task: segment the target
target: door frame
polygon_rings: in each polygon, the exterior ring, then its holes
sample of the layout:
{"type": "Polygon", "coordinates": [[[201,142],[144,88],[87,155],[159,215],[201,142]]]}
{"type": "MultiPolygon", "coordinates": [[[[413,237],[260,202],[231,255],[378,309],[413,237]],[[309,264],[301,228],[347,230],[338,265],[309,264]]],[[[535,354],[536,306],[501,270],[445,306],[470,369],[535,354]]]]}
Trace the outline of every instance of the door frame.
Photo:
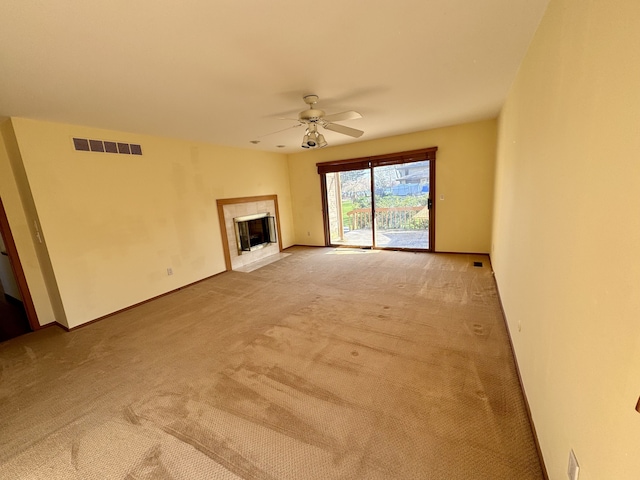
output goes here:
{"type": "Polygon", "coordinates": [[[324,227],[325,246],[337,247],[358,248],[357,246],[351,246],[332,244],[330,237],[327,196],[326,174],[345,171],[370,169],[372,215],[374,219],[372,223],[372,242],[375,246],[375,222],[374,167],[423,161],[429,160],[429,198],[430,202],[429,209],[429,244],[427,249],[420,249],[389,247],[359,247],[386,250],[396,250],[426,252],[435,252],[436,184],[436,168],[435,163],[438,146],[422,149],[368,157],[316,163],[317,169],[320,176],[324,227]]]}
{"type": "Polygon", "coordinates": [[[0,200],[0,230],[7,252],[13,273],[19,290],[22,297],[22,302],[25,309],[30,327],[32,331],[40,329],[41,327],[38,321],[37,315],[22,266],[6,214],[1,197],[0,200]]]}

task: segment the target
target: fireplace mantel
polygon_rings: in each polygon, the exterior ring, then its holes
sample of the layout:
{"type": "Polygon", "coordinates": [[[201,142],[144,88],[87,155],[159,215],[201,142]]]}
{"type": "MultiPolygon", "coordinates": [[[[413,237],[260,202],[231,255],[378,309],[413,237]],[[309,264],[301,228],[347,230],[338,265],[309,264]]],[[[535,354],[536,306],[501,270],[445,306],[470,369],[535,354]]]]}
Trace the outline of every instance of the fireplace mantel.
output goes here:
{"type": "Polygon", "coordinates": [[[277,195],[266,195],[262,196],[230,198],[217,200],[218,213],[224,253],[226,270],[234,270],[282,251],[282,247],[277,195]],[[255,251],[246,252],[242,255],[238,255],[235,227],[233,218],[241,216],[261,214],[268,212],[274,215],[277,235],[277,242],[255,251]]]}

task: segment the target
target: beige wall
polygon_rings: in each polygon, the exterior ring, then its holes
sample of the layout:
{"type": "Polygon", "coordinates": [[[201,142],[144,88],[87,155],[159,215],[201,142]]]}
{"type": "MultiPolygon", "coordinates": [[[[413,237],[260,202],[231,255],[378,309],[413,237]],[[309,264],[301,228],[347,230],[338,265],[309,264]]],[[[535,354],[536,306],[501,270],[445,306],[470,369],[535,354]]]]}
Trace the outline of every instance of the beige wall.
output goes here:
{"type": "MultiPolygon", "coordinates": [[[[10,119],[0,124],[0,193],[10,226],[12,234],[37,315],[40,326],[55,322],[56,317],[47,286],[44,270],[41,266],[39,257],[47,257],[46,249],[37,241],[34,223],[38,220],[31,201],[29,187],[21,169],[21,159],[10,119]]],[[[64,322],[64,314],[60,312],[61,322],[64,322]]]]}
{"type": "Polygon", "coordinates": [[[310,151],[289,155],[289,167],[296,243],[307,245],[324,245],[322,208],[319,177],[316,167],[317,162],[361,157],[412,150],[434,146],[438,147],[436,163],[436,250],[454,252],[489,252],[490,247],[496,132],[496,122],[492,120],[483,121],[381,139],[310,151]],[[439,199],[444,194],[444,200],[439,199]]]}
{"type": "Polygon", "coordinates": [[[565,480],[569,450],[573,447],[581,467],[580,480],[628,480],[640,478],[640,414],[633,410],[640,394],[640,63],[637,59],[640,51],[640,2],[633,0],[610,2],[591,0],[552,0],[518,75],[500,117],[492,259],[525,387],[551,480],[565,480]]]}
{"type": "Polygon", "coordinates": [[[75,326],[223,271],[225,266],[215,199],[272,194],[278,195],[284,248],[294,243],[286,156],[282,155],[83,127],[14,118],[13,125],[31,191],[69,327],[75,326]],[[74,151],[72,144],[72,136],[142,144],[143,156],[137,156],[74,151]],[[173,268],[173,276],[167,276],[167,267],[173,268]]]}

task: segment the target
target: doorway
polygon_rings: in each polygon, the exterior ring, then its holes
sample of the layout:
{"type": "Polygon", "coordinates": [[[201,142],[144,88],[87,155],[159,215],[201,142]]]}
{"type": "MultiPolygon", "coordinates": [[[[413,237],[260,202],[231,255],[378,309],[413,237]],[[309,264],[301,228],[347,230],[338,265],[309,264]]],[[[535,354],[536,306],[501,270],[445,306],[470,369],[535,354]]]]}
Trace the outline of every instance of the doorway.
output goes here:
{"type": "Polygon", "coordinates": [[[329,222],[329,244],[343,246],[373,247],[373,232],[371,190],[371,169],[359,169],[342,172],[333,172],[325,175],[326,189],[325,201],[328,211],[326,217],[329,222]]]}
{"type": "Polygon", "coordinates": [[[0,198],[0,342],[29,332],[39,328],[34,306],[27,286],[24,274],[2,201],[0,198]]]}
{"type": "Polygon", "coordinates": [[[320,163],[317,165],[322,181],[326,245],[331,246],[340,246],[419,251],[434,251],[435,210],[432,200],[435,190],[435,148],[362,159],[320,163]]]}

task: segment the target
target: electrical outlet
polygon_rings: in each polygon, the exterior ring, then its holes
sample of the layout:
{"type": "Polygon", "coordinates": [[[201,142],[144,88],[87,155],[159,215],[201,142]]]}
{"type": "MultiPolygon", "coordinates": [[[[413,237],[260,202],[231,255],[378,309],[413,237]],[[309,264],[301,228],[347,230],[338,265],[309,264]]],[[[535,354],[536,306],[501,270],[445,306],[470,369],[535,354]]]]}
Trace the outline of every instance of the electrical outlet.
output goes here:
{"type": "Polygon", "coordinates": [[[171,276],[172,274],[173,276],[173,271],[171,267],[168,267],[167,270],[167,275],[171,276]]]}
{"type": "Polygon", "coordinates": [[[578,480],[579,474],[579,466],[573,449],[570,450],[568,469],[568,478],[571,480],[578,480]]]}
{"type": "Polygon", "coordinates": [[[307,235],[310,236],[310,231],[309,232],[308,230],[307,235]]]}
{"type": "Polygon", "coordinates": [[[521,332],[522,328],[521,322],[519,319],[518,324],[518,331],[521,332]]]}

